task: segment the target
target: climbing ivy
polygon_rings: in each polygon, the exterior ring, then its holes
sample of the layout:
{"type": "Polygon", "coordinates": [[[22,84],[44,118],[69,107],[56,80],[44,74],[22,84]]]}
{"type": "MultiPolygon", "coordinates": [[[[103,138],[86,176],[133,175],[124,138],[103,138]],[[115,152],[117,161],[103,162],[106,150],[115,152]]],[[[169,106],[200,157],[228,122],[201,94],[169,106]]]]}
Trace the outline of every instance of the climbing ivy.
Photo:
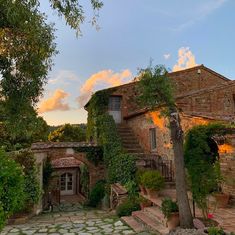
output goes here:
{"type": "Polygon", "coordinates": [[[85,152],[86,154],[86,158],[92,163],[96,166],[100,163],[104,162],[103,161],[103,148],[99,146],[90,146],[86,147],[76,147],[73,149],[77,152],[85,152]]]}
{"type": "Polygon", "coordinates": [[[110,94],[115,90],[105,90],[99,91],[94,94],[91,99],[87,105],[88,114],[87,135],[87,140],[95,140],[99,145],[103,147],[103,159],[106,166],[107,172],[107,182],[112,183],[119,182],[124,184],[129,181],[134,179],[136,168],[135,162],[135,158],[130,154],[126,154],[122,147],[122,144],[117,132],[116,125],[114,121],[113,117],[108,114],[108,106],[109,98],[110,94]]]}
{"type": "Polygon", "coordinates": [[[81,191],[84,195],[84,196],[88,197],[89,193],[89,183],[90,185],[89,178],[89,172],[87,167],[84,163],[82,166],[81,164],[80,171],[81,171],[80,175],[80,179],[81,191]]]}
{"type": "Polygon", "coordinates": [[[91,98],[88,104],[87,105],[88,116],[87,131],[86,133],[88,142],[89,141],[95,139],[96,139],[96,120],[98,116],[103,114],[104,113],[108,110],[108,106],[110,91],[108,90],[102,90],[97,92],[91,97],[91,98]]]}
{"type": "Polygon", "coordinates": [[[218,165],[219,165],[218,158],[219,158],[218,149],[217,145],[213,139],[213,136],[218,133],[222,134],[225,126],[221,124],[210,124],[208,125],[201,125],[193,127],[187,134],[184,149],[185,164],[188,171],[189,178],[191,186],[192,195],[197,204],[202,211],[204,217],[207,218],[208,211],[207,202],[207,197],[217,186],[220,176],[218,165]]]}

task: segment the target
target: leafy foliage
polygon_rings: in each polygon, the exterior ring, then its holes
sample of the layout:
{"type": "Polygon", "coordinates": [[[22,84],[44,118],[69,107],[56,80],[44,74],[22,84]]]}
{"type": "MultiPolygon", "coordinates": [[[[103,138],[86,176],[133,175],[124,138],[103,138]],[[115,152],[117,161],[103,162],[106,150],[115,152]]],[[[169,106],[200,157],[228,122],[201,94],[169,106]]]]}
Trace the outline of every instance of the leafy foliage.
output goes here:
{"type": "Polygon", "coordinates": [[[136,168],[135,159],[132,155],[124,153],[120,153],[111,159],[110,159],[108,167],[108,178],[110,183],[121,182],[119,183],[124,184],[130,181],[134,180],[135,176],[136,168]]]}
{"type": "Polygon", "coordinates": [[[88,201],[89,199],[88,205],[92,207],[97,207],[103,198],[104,198],[105,194],[105,182],[106,184],[105,180],[99,180],[99,182],[98,180],[93,188],[92,187],[90,194],[89,192],[89,196],[88,201]]]}
{"type": "Polygon", "coordinates": [[[226,235],[226,234],[223,230],[222,228],[215,227],[212,227],[208,228],[208,235],[226,235]]]}
{"type": "Polygon", "coordinates": [[[2,229],[6,221],[13,213],[18,211],[23,208],[25,201],[26,197],[25,192],[25,182],[23,172],[19,164],[16,163],[16,162],[6,155],[6,153],[2,151],[0,151],[0,230],[2,229]]]}
{"type": "Polygon", "coordinates": [[[109,92],[106,90],[102,90],[104,91],[99,91],[97,92],[93,95],[92,96],[88,104],[87,105],[88,114],[87,133],[86,132],[87,140],[89,141],[96,140],[97,138],[97,122],[96,124],[97,118],[101,115],[102,115],[107,111],[108,107],[109,96],[109,92]]]}
{"type": "Polygon", "coordinates": [[[85,141],[85,130],[81,128],[77,125],[65,124],[52,132],[49,134],[48,139],[49,141],[58,142],[78,142],[85,141]]]}
{"type": "Polygon", "coordinates": [[[87,166],[84,164],[80,166],[80,171],[81,171],[80,175],[81,191],[87,198],[89,194],[89,183],[90,185],[89,176],[89,172],[87,166]]]}
{"type": "Polygon", "coordinates": [[[141,178],[141,182],[145,187],[150,189],[159,190],[163,188],[164,186],[164,179],[160,173],[161,172],[159,172],[155,170],[151,170],[144,172],[141,178]]]}
{"type": "Polygon", "coordinates": [[[108,183],[112,183],[119,182],[125,184],[125,183],[134,179],[136,170],[135,159],[132,155],[124,153],[122,146],[122,144],[117,132],[116,125],[112,116],[107,113],[108,108],[109,94],[110,90],[104,90],[98,92],[94,94],[87,105],[88,113],[87,140],[88,139],[96,140],[103,148],[104,162],[107,168],[108,176],[108,183]]]}
{"type": "Polygon", "coordinates": [[[167,75],[168,73],[166,69],[163,65],[158,65],[154,67],[150,66],[149,67],[145,69],[141,69],[139,72],[138,86],[138,90],[139,94],[137,98],[137,103],[138,101],[139,105],[145,108],[149,108],[151,110],[155,110],[161,106],[162,106],[162,108],[165,112],[169,112],[169,110],[168,109],[175,106],[175,102],[173,96],[173,90],[171,82],[167,75]]]}
{"type": "Polygon", "coordinates": [[[40,197],[40,186],[38,178],[38,174],[36,166],[36,160],[32,152],[24,150],[17,153],[13,153],[12,156],[14,160],[18,163],[19,163],[23,170],[24,176],[24,182],[25,184],[24,189],[26,197],[26,201],[27,203],[25,206],[26,209],[30,209],[27,207],[33,204],[37,203],[40,197]]]}
{"type": "Polygon", "coordinates": [[[185,164],[188,171],[189,177],[191,184],[191,189],[193,197],[197,204],[202,210],[204,217],[207,218],[208,211],[207,204],[207,197],[217,186],[220,176],[217,162],[219,157],[218,152],[218,148],[216,144],[212,138],[217,132],[221,132],[225,127],[221,124],[211,124],[207,125],[201,125],[193,127],[187,134],[184,148],[185,164]]]}
{"type": "Polygon", "coordinates": [[[163,211],[164,217],[168,219],[170,217],[171,213],[177,212],[179,211],[177,203],[175,202],[170,198],[166,198],[162,201],[161,208],[162,213],[163,211]]]}
{"type": "Polygon", "coordinates": [[[133,211],[135,211],[140,210],[140,206],[138,202],[134,200],[130,199],[128,199],[126,200],[116,208],[116,212],[119,217],[126,216],[130,216],[133,211]]]}
{"type": "Polygon", "coordinates": [[[48,156],[43,166],[43,186],[44,190],[47,190],[48,188],[51,177],[52,177],[53,169],[50,158],[48,156]]]}
{"type": "Polygon", "coordinates": [[[77,152],[85,152],[86,154],[87,159],[96,166],[100,163],[104,162],[103,161],[103,148],[99,146],[90,146],[86,147],[77,147],[73,149],[77,152]]]}
{"type": "Polygon", "coordinates": [[[128,193],[128,197],[131,198],[135,199],[136,198],[138,197],[138,189],[139,189],[137,184],[135,180],[129,180],[131,181],[127,181],[124,186],[126,189],[128,193]]]}

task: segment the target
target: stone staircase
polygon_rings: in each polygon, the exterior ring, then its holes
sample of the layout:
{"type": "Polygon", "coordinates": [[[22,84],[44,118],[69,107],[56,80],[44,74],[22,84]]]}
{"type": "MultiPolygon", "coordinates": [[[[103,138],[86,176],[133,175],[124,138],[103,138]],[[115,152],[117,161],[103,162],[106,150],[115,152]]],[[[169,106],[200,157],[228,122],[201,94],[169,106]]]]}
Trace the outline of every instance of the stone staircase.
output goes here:
{"type": "Polygon", "coordinates": [[[130,153],[138,157],[143,157],[145,154],[143,150],[139,144],[138,140],[135,136],[131,128],[126,124],[120,124],[116,126],[118,127],[117,128],[118,134],[121,139],[122,144],[124,149],[127,153],[130,153]]]}
{"type": "Polygon", "coordinates": [[[121,218],[124,222],[130,226],[134,231],[138,233],[144,231],[152,231],[157,234],[164,235],[168,234],[169,232],[166,221],[163,214],[160,209],[162,201],[164,198],[169,197],[175,200],[176,196],[175,191],[174,189],[166,189],[161,192],[161,195],[155,198],[150,198],[146,195],[141,195],[150,201],[152,202],[152,206],[144,208],[143,210],[137,211],[132,212],[132,216],[125,216],[121,218]]]}

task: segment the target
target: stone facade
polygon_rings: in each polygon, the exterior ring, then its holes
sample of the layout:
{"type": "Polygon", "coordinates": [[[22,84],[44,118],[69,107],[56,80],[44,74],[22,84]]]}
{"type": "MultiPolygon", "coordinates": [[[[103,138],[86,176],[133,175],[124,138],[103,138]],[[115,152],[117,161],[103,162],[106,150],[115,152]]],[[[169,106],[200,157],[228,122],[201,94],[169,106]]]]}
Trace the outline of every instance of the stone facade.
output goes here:
{"type": "MultiPolygon", "coordinates": [[[[200,124],[206,124],[212,122],[234,122],[235,114],[235,81],[232,81],[204,66],[200,65],[192,68],[176,72],[169,73],[168,75],[173,82],[174,86],[174,94],[180,115],[182,128],[185,133],[194,126],[200,124]]],[[[149,112],[148,110],[138,107],[136,98],[138,95],[138,91],[136,87],[137,82],[133,82],[128,84],[123,85],[109,89],[112,96],[117,96],[121,97],[121,110],[122,122],[127,124],[132,130],[138,140],[140,145],[146,154],[153,153],[169,160],[173,160],[173,152],[168,125],[168,121],[165,117],[160,117],[160,112],[149,112]],[[153,129],[154,127],[156,131],[156,149],[151,149],[150,137],[150,129],[153,129]]],[[[224,175],[227,174],[234,178],[235,174],[234,166],[235,162],[233,153],[225,153],[220,157],[224,175]]],[[[234,184],[232,187],[228,186],[224,187],[225,191],[229,192],[235,197],[234,188],[234,184]]]]}
{"type": "MultiPolygon", "coordinates": [[[[103,163],[96,166],[86,158],[86,151],[83,152],[81,147],[95,147],[89,144],[79,143],[51,143],[53,142],[45,143],[41,143],[37,143],[33,144],[31,148],[35,155],[38,166],[41,189],[43,189],[43,165],[48,157],[52,161],[50,162],[61,160],[70,159],[74,159],[81,165],[85,165],[88,169],[89,175],[89,184],[88,186],[90,190],[94,186],[97,181],[105,178],[105,169],[103,163]],[[81,149],[81,152],[78,152],[73,149],[77,148],[81,149]]],[[[63,167],[62,165],[58,167],[54,166],[54,170],[52,179],[49,186],[52,190],[57,188],[60,192],[60,176],[65,173],[69,173],[74,174],[73,180],[75,180],[74,187],[72,194],[80,194],[80,167],[79,165],[75,166],[74,163],[75,161],[72,161],[72,165],[69,167],[68,162],[63,167]]],[[[36,206],[38,214],[42,209],[42,201],[36,206]]]]}

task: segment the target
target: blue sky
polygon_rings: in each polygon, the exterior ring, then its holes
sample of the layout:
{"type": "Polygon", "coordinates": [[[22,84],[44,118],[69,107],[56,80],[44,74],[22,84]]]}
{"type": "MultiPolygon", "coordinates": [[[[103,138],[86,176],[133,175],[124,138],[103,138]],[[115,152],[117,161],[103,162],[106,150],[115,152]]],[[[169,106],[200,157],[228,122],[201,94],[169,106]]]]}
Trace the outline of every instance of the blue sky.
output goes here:
{"type": "Polygon", "coordinates": [[[179,51],[181,52],[180,61],[187,62],[181,64],[180,68],[186,68],[195,64],[202,64],[231,79],[235,78],[235,62],[234,58],[235,46],[234,13],[235,1],[231,0],[149,0],[104,0],[104,6],[100,12],[99,22],[100,30],[96,31],[88,22],[92,13],[87,0],[80,1],[84,4],[87,15],[87,21],[82,27],[83,36],[77,38],[74,30],[72,30],[50,9],[48,1],[42,0],[41,9],[46,12],[49,21],[55,22],[58,49],[60,53],[54,59],[54,66],[48,77],[49,82],[45,89],[44,96],[39,104],[40,113],[49,124],[86,123],[86,111],[80,108],[82,104],[78,102],[80,95],[85,96],[81,99],[84,103],[89,96],[95,90],[129,81],[137,73],[137,69],[146,67],[152,57],[154,64],[165,64],[169,69],[173,69],[179,58],[179,51]]]}

